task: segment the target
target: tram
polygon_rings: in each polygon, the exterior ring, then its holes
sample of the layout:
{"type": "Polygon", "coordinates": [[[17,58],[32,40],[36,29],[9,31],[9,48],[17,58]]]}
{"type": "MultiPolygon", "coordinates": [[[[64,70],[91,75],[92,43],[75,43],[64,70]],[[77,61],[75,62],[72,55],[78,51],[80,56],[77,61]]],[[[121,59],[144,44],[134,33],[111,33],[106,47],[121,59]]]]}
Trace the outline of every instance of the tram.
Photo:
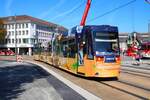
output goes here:
{"type": "Polygon", "coordinates": [[[75,74],[80,75],[87,77],[97,77],[101,78],[118,77],[120,72],[120,65],[121,61],[120,56],[119,42],[118,29],[116,26],[104,25],[85,25],[85,22],[89,7],[90,7],[91,0],[88,0],[87,4],[80,26],[76,26],[72,28],[68,35],[61,34],[54,36],[56,38],[52,39],[52,40],[51,44],[47,50],[43,51],[42,48],[37,48],[37,51],[41,51],[38,53],[34,54],[34,59],[42,61],[60,68],[75,74]]]}
{"type": "Polygon", "coordinates": [[[113,26],[104,25],[100,25],[96,26],[95,25],[91,25],[87,26],[84,26],[82,32],[77,34],[76,27],[73,28],[69,36],[60,36],[58,35],[53,42],[52,46],[50,51],[44,52],[41,50],[39,54],[34,56],[35,60],[39,60],[45,62],[63,69],[73,73],[87,77],[118,77],[120,70],[120,61],[121,61],[120,57],[118,32],[118,28],[113,26]]]}

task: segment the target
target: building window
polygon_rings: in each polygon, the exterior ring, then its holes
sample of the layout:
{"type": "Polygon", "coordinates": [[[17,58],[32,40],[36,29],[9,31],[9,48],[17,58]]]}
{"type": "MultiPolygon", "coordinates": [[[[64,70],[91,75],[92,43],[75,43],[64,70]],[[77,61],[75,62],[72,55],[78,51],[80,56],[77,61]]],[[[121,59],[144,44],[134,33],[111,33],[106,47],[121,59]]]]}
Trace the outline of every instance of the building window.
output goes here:
{"type": "Polygon", "coordinates": [[[35,43],[35,39],[31,39],[31,43],[34,44],[35,43]]]}
{"type": "Polygon", "coordinates": [[[12,39],[12,43],[14,43],[14,39],[12,39]]]}
{"type": "Polygon", "coordinates": [[[12,31],[12,37],[14,35],[14,31],[12,31]]]}
{"type": "Polygon", "coordinates": [[[24,24],[22,24],[22,28],[24,28],[24,24]]]}
{"type": "Polygon", "coordinates": [[[16,35],[18,35],[18,31],[16,31],[16,35]]]}
{"type": "Polygon", "coordinates": [[[10,39],[6,39],[6,43],[11,43],[10,39]]]}
{"type": "Polygon", "coordinates": [[[21,31],[19,31],[19,35],[21,35],[21,31]]]}
{"type": "Polygon", "coordinates": [[[28,43],[28,39],[26,38],[24,38],[23,41],[23,43],[28,43]]]}
{"type": "Polygon", "coordinates": [[[28,28],[28,23],[26,23],[26,28],[28,28]]]}
{"type": "Polygon", "coordinates": [[[26,30],[26,35],[28,35],[28,30],[26,30]]]}
{"type": "Polygon", "coordinates": [[[21,24],[19,24],[19,28],[21,28],[21,24]]]}
{"type": "Polygon", "coordinates": [[[14,29],[14,24],[12,24],[12,29],[14,29]]]}
{"type": "Polygon", "coordinates": [[[16,39],[16,43],[18,43],[18,39],[16,39]]]}
{"type": "Polygon", "coordinates": [[[12,29],[12,25],[10,25],[10,29],[12,29]]]}
{"type": "Polygon", "coordinates": [[[19,43],[21,43],[21,39],[19,39],[19,43]]]}
{"type": "Polygon", "coordinates": [[[22,31],[22,35],[25,35],[25,31],[22,31]]]}

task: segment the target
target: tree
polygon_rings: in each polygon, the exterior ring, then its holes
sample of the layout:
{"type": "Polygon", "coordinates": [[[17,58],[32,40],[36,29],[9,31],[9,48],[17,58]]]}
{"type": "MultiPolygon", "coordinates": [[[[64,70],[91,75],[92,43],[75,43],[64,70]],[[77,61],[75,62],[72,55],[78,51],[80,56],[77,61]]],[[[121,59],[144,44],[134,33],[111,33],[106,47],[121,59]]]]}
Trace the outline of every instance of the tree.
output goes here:
{"type": "Polygon", "coordinates": [[[4,24],[3,20],[0,19],[0,44],[4,44],[5,42],[5,37],[7,32],[5,28],[4,29],[4,24]]]}

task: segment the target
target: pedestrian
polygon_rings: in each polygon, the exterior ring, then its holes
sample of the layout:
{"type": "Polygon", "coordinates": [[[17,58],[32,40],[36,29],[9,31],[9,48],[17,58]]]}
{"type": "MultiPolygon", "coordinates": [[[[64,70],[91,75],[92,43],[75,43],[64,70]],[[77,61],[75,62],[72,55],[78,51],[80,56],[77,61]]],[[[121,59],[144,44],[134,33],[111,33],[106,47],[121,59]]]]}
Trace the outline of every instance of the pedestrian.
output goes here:
{"type": "Polygon", "coordinates": [[[141,61],[141,55],[139,51],[138,50],[135,56],[136,64],[136,65],[140,65],[141,61]]]}
{"type": "Polygon", "coordinates": [[[84,61],[83,63],[83,44],[81,43],[79,47],[79,65],[83,65],[84,61]]]}

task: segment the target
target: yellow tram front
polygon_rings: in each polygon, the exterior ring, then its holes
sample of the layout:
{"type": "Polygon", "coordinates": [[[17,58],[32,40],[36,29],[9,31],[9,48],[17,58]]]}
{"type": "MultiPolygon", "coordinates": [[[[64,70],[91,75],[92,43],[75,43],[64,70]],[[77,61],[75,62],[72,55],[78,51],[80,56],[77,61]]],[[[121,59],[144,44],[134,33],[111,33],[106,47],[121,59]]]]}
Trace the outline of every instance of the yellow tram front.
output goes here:
{"type": "Polygon", "coordinates": [[[89,26],[84,26],[82,31],[81,33],[77,33],[76,31],[76,36],[77,54],[77,60],[78,64],[77,69],[77,73],[88,77],[118,77],[118,76],[120,72],[120,54],[118,32],[118,28],[113,26],[103,25],[94,26],[96,25],[91,25],[89,26]]]}

